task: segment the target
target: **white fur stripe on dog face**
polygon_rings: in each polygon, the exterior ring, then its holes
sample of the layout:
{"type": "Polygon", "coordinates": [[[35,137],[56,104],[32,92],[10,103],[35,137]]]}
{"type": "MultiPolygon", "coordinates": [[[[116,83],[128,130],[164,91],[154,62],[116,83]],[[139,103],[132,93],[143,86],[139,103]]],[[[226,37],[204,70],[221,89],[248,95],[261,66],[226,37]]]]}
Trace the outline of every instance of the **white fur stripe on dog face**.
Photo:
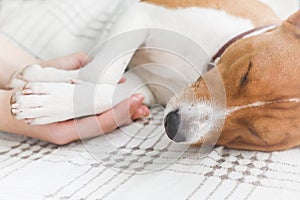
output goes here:
{"type": "Polygon", "coordinates": [[[228,109],[227,110],[227,115],[229,115],[233,113],[234,112],[244,109],[254,107],[259,107],[267,105],[276,103],[280,103],[291,102],[298,103],[300,102],[300,98],[290,98],[292,99],[288,99],[273,101],[257,102],[241,106],[235,106],[228,109]]]}

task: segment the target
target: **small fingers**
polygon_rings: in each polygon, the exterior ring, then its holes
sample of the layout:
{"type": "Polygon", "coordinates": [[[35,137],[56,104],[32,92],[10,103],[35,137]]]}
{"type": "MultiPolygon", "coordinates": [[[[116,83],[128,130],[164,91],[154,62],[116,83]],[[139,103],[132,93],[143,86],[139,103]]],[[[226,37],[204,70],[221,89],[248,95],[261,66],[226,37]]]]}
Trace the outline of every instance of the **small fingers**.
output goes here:
{"type": "Polygon", "coordinates": [[[126,77],[123,76],[118,83],[118,84],[122,84],[122,83],[126,82],[127,78],[126,80],[126,77]]]}
{"type": "Polygon", "coordinates": [[[86,53],[82,52],[77,52],[79,53],[74,53],[74,54],[62,57],[52,60],[41,63],[45,66],[54,66],[59,69],[72,70],[77,69],[85,65],[91,61],[92,60],[86,53]]]}
{"type": "Polygon", "coordinates": [[[149,108],[147,106],[143,105],[141,105],[132,116],[133,121],[134,120],[142,118],[148,116],[150,113],[149,108]]]}

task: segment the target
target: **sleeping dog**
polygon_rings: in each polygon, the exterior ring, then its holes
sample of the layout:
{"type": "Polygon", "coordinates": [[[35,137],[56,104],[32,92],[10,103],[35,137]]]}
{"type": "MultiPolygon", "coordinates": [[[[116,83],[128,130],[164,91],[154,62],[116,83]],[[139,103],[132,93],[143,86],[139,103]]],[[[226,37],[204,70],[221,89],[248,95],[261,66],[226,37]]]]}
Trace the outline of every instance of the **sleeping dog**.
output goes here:
{"type": "MultiPolygon", "coordinates": [[[[115,102],[111,102],[116,92],[119,88],[118,83],[127,67],[139,63],[149,62],[154,63],[161,63],[167,56],[159,51],[137,51],[141,47],[145,48],[154,46],[160,41],[153,30],[164,29],[179,33],[190,39],[203,48],[212,59],[210,64],[202,64],[197,68],[200,73],[209,71],[199,78],[198,74],[187,70],[181,60],[173,60],[174,70],[182,74],[187,74],[194,83],[186,86],[181,93],[176,87],[178,94],[169,100],[164,91],[157,87],[143,87],[134,91],[145,95],[148,106],[156,103],[167,104],[164,124],[168,137],[174,141],[195,144],[200,144],[214,134],[214,130],[224,123],[217,145],[223,145],[231,148],[266,151],[281,150],[300,145],[300,90],[300,81],[298,77],[300,70],[300,10],[282,23],[270,7],[256,0],[145,0],[135,4],[125,12],[114,26],[111,33],[112,45],[116,45],[117,49],[110,45],[104,43],[92,61],[80,70],[66,71],[53,68],[44,68],[38,65],[32,65],[27,67],[12,80],[12,85],[26,82],[23,91],[15,94],[12,111],[17,119],[31,119],[31,124],[45,124],[103,112],[130,95],[124,88],[115,102]],[[220,75],[224,89],[226,106],[222,106],[212,96],[204,77],[214,77],[215,73],[220,75]],[[110,61],[114,56],[113,51],[118,51],[123,45],[132,50],[121,56],[113,62],[110,61]],[[74,112],[74,91],[80,91],[76,96],[79,103],[74,112]],[[118,35],[129,33],[129,39],[118,41],[118,35]],[[90,98],[98,100],[95,104],[85,102],[90,98]],[[96,72],[105,66],[110,66],[101,70],[101,79],[96,72]],[[94,94],[89,98],[89,92],[94,94]]],[[[148,71],[146,66],[141,72],[132,73],[127,82],[127,88],[134,89],[134,86],[153,81],[169,80],[168,84],[176,84],[176,76],[158,70],[158,72],[148,71]]],[[[189,50],[183,49],[181,54],[189,54],[189,50]]]]}

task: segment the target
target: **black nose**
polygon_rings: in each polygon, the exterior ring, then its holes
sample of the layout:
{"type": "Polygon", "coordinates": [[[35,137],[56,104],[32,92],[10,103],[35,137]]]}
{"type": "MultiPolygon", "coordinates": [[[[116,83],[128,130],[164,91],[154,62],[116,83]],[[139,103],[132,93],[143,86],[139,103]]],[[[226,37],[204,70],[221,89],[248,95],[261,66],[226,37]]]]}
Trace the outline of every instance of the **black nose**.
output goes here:
{"type": "Polygon", "coordinates": [[[176,142],[183,142],[185,140],[184,137],[181,136],[180,133],[178,133],[180,125],[180,115],[178,113],[179,110],[178,109],[173,111],[169,113],[168,113],[165,119],[164,126],[165,126],[165,130],[167,134],[170,139],[176,142]]]}

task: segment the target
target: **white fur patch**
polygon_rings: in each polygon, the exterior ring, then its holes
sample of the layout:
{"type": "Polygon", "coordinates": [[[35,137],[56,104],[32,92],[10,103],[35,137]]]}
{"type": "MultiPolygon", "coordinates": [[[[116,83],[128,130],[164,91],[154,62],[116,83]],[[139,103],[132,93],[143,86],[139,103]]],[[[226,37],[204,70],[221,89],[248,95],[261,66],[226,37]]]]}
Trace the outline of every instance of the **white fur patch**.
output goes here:
{"type": "Polygon", "coordinates": [[[232,107],[228,109],[227,110],[227,115],[229,115],[233,113],[234,112],[244,109],[254,107],[259,107],[275,103],[293,102],[298,103],[299,103],[300,101],[300,99],[298,98],[292,98],[290,99],[289,99],[273,101],[257,102],[241,106],[238,106],[232,107]]]}
{"type": "Polygon", "coordinates": [[[178,109],[178,113],[180,117],[180,124],[178,134],[185,138],[185,143],[197,143],[200,139],[202,140],[209,136],[212,130],[219,130],[221,129],[226,116],[226,109],[219,106],[219,104],[213,101],[201,100],[197,100],[194,98],[184,98],[190,95],[185,93],[182,98],[178,97],[173,97],[169,102],[165,110],[165,118],[168,113],[178,109]]]}
{"type": "MultiPolygon", "coordinates": [[[[136,28],[160,28],[174,31],[192,39],[206,50],[210,57],[225,43],[233,37],[245,31],[254,28],[254,27],[251,21],[247,19],[234,16],[220,10],[197,7],[182,8],[176,9],[170,9],[155,5],[146,3],[138,3],[130,12],[134,10],[140,10],[144,15],[147,20],[147,23],[139,23],[136,28]],[[156,21],[155,18],[159,16],[156,21]],[[150,21],[148,17],[152,19],[150,21]]],[[[146,19],[140,18],[141,21],[146,19]]]]}
{"type": "Polygon", "coordinates": [[[181,134],[181,138],[182,137],[186,138],[184,143],[189,143],[189,144],[198,142],[203,141],[211,135],[211,133],[214,133],[213,142],[216,142],[216,137],[221,133],[223,124],[227,116],[228,116],[235,112],[243,109],[255,107],[259,107],[275,103],[280,103],[289,102],[300,103],[300,98],[293,98],[275,101],[256,102],[242,106],[236,106],[225,109],[213,101],[201,100],[196,101],[195,99],[191,101],[180,99],[180,100],[173,97],[168,104],[165,111],[165,116],[169,113],[173,111],[179,109],[178,113],[180,116],[180,126],[179,130],[177,134],[181,134]]]}

